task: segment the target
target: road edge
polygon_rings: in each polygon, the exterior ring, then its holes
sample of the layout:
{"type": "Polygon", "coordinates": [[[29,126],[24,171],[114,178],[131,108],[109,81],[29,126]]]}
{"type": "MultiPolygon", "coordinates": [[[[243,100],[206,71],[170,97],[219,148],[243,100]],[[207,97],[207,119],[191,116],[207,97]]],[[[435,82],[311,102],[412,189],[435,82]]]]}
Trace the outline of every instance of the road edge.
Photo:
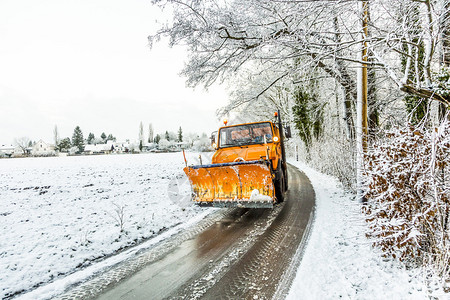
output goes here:
{"type": "MultiPolygon", "coordinates": [[[[278,285],[276,290],[272,298],[274,300],[282,299],[286,299],[297,273],[297,271],[301,263],[307,245],[310,239],[316,218],[316,210],[315,191],[314,193],[314,206],[310,214],[309,220],[303,235],[300,243],[292,259],[288,269],[283,273],[282,278],[278,285]]],[[[293,165],[288,163],[289,166],[304,174],[304,176],[310,180],[306,174],[297,167],[293,165]]]]}

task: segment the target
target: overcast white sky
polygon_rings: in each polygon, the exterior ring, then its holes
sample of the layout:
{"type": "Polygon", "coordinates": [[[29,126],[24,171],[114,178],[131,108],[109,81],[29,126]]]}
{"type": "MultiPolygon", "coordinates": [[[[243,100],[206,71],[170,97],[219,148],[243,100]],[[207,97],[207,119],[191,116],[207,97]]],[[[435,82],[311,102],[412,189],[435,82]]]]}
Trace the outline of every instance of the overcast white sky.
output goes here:
{"type": "Polygon", "coordinates": [[[157,44],[151,51],[148,46],[147,38],[157,27],[156,19],[161,16],[160,10],[150,4],[149,0],[0,0],[0,145],[13,143],[15,138],[26,136],[36,141],[42,139],[52,143],[54,125],[58,126],[60,137],[71,137],[75,126],[79,125],[86,138],[90,131],[99,136],[102,132],[111,133],[119,139],[137,139],[140,121],[144,123],[145,132],[151,122],[156,132],[175,131],[181,126],[184,132],[210,133],[219,125],[214,110],[226,104],[227,98],[223,88],[215,88],[205,92],[201,86],[194,90],[185,87],[185,79],[178,76],[182,68],[186,55],[182,48],[169,49],[164,43],[157,44]]]}

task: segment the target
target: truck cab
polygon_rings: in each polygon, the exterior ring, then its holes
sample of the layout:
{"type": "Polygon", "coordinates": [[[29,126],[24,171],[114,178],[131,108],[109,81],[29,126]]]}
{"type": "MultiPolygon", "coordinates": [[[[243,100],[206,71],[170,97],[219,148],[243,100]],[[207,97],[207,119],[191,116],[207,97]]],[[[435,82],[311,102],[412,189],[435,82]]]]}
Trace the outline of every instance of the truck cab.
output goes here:
{"type": "Polygon", "coordinates": [[[281,141],[279,129],[274,123],[268,121],[264,122],[259,122],[220,127],[216,139],[216,151],[212,159],[212,164],[223,163],[228,163],[242,161],[253,161],[263,159],[270,160],[272,169],[276,170],[278,166],[281,153],[281,141]]]}

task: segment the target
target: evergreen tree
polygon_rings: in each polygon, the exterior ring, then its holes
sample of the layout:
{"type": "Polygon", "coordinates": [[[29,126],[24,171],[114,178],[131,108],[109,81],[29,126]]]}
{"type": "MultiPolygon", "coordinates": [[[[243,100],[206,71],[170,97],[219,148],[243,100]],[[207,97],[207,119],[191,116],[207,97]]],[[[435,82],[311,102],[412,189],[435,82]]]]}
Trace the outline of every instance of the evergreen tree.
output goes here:
{"type": "Polygon", "coordinates": [[[116,138],[111,134],[110,133],[106,139],[106,141],[116,141],[116,138]]]}
{"type": "Polygon", "coordinates": [[[165,139],[168,141],[170,141],[170,136],[168,131],[166,131],[165,134],[165,139]]]}
{"type": "Polygon", "coordinates": [[[95,137],[93,133],[89,133],[87,140],[87,144],[93,144],[95,139],[95,137]]]}
{"type": "Polygon", "coordinates": [[[76,126],[75,130],[74,128],[74,132],[72,138],[72,144],[73,146],[78,148],[77,154],[78,153],[80,153],[84,151],[84,141],[83,134],[79,126],[76,126]]]}
{"type": "Polygon", "coordinates": [[[301,88],[298,88],[294,94],[295,104],[292,108],[293,113],[294,117],[294,122],[295,126],[298,130],[299,135],[305,144],[307,151],[309,151],[313,138],[319,138],[322,131],[323,117],[323,107],[317,104],[314,100],[317,99],[317,95],[310,95],[308,92],[301,88]]]}
{"type": "Polygon", "coordinates": [[[157,134],[154,139],[154,143],[159,144],[159,142],[161,138],[159,134],[157,134]]]}
{"type": "Polygon", "coordinates": [[[58,143],[57,148],[60,151],[68,151],[71,147],[71,143],[70,138],[67,137],[63,139],[58,143]]]}
{"type": "Polygon", "coordinates": [[[105,142],[106,144],[107,138],[107,137],[105,133],[104,132],[101,134],[101,138],[104,144],[105,142]]]}
{"type": "Polygon", "coordinates": [[[178,142],[183,142],[183,140],[182,129],[180,125],[178,132],[178,142]]]}

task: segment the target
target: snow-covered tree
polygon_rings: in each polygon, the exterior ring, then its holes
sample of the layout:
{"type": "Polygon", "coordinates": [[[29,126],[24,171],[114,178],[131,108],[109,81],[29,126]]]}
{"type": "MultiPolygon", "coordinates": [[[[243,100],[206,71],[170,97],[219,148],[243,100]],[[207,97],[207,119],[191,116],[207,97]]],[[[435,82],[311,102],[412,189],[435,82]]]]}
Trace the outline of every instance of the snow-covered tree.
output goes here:
{"type": "Polygon", "coordinates": [[[290,83],[299,83],[310,78],[310,74],[330,77],[337,81],[343,91],[344,117],[348,131],[352,133],[354,103],[356,96],[356,77],[353,69],[360,66],[361,61],[356,54],[362,39],[366,41],[369,52],[368,67],[376,67],[400,90],[410,94],[439,101],[448,105],[450,100],[436,88],[432,70],[435,49],[443,30],[439,25],[440,16],[445,16],[449,8],[434,1],[399,0],[395,1],[379,0],[370,2],[369,36],[361,36],[360,31],[360,12],[355,1],[285,1],[253,0],[218,1],[214,0],[196,1],[153,0],[162,7],[170,6],[173,10],[173,22],[162,28],[150,38],[151,43],[163,36],[169,36],[171,45],[182,44],[187,46],[191,54],[182,73],[186,76],[188,85],[194,86],[200,83],[209,86],[217,81],[228,80],[239,72],[247,74],[246,80],[255,82],[252,92],[244,97],[237,97],[225,108],[225,112],[258,98],[273,88],[290,83]],[[423,69],[423,75],[414,82],[408,80],[410,74],[418,71],[419,67],[423,69]],[[421,47],[415,40],[422,41],[425,49],[422,57],[415,54],[414,48],[421,47]],[[401,63],[399,55],[406,57],[405,68],[401,63]],[[421,25],[420,30],[416,30],[418,21],[421,25]]]}
{"type": "Polygon", "coordinates": [[[207,134],[203,134],[202,137],[197,140],[194,141],[193,144],[192,148],[193,150],[198,152],[202,152],[206,151],[211,150],[211,143],[210,139],[205,135],[207,134]]]}
{"type": "Polygon", "coordinates": [[[93,133],[89,133],[87,140],[86,139],[87,144],[94,144],[95,142],[95,135],[93,133]]]}
{"type": "Polygon", "coordinates": [[[55,149],[58,144],[59,142],[59,134],[57,125],[55,125],[53,133],[53,139],[55,147],[55,149]]]}
{"type": "Polygon", "coordinates": [[[84,151],[84,145],[85,145],[84,141],[83,134],[79,126],[76,126],[76,127],[74,130],[72,137],[72,146],[77,148],[77,153],[80,153],[84,151]]]}
{"type": "Polygon", "coordinates": [[[170,141],[165,139],[161,139],[158,144],[158,148],[161,150],[165,150],[165,151],[169,150],[175,146],[175,141],[171,140],[170,141]]]}
{"type": "Polygon", "coordinates": [[[61,151],[62,152],[68,152],[71,147],[72,147],[71,142],[69,137],[67,137],[61,140],[60,141],[57,146],[57,150],[61,151]]]}
{"type": "Polygon", "coordinates": [[[323,118],[323,107],[316,99],[318,95],[311,95],[306,91],[302,89],[298,89],[294,95],[295,104],[292,108],[293,112],[294,123],[298,131],[300,137],[304,143],[307,151],[309,151],[313,138],[318,139],[320,135],[322,130],[323,118]]]}
{"type": "Polygon", "coordinates": [[[180,126],[178,131],[178,135],[177,140],[179,142],[183,142],[183,134],[181,126],[180,126]]]}
{"type": "Polygon", "coordinates": [[[101,137],[102,141],[102,143],[106,143],[107,141],[107,134],[106,136],[105,132],[103,132],[100,137],[101,137]]]}
{"type": "Polygon", "coordinates": [[[159,144],[160,139],[161,141],[161,136],[158,134],[157,134],[154,139],[153,141],[155,144],[159,144]]]}
{"type": "Polygon", "coordinates": [[[154,139],[154,132],[153,128],[152,123],[149,124],[148,133],[148,143],[152,143],[154,139]]]}
{"type": "Polygon", "coordinates": [[[144,141],[144,130],[142,121],[141,120],[139,127],[139,149],[141,152],[143,147],[144,141]]]}
{"type": "Polygon", "coordinates": [[[106,139],[106,141],[116,141],[116,137],[115,137],[111,134],[109,134],[106,139]]]}

